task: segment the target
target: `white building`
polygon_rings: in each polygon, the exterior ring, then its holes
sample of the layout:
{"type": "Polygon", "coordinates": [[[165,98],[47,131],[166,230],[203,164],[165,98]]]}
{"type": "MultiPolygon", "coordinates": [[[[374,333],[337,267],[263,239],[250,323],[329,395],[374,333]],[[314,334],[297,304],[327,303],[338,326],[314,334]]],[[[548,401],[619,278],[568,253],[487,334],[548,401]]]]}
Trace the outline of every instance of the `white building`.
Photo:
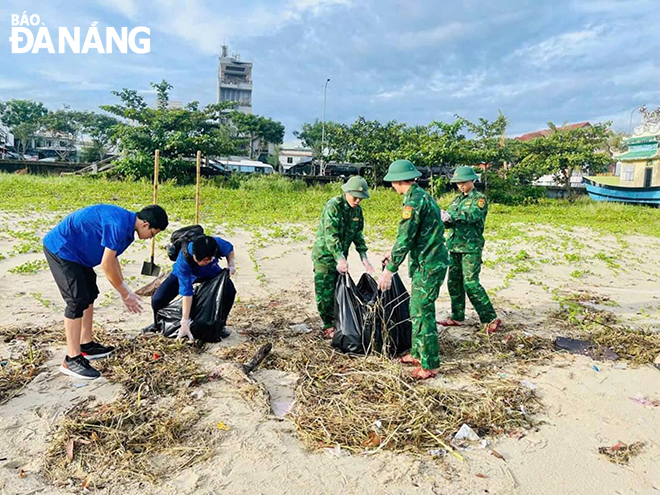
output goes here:
{"type": "Polygon", "coordinates": [[[236,101],[240,103],[236,109],[245,113],[252,113],[252,63],[240,61],[240,55],[234,54],[230,57],[227,52],[227,45],[222,45],[222,54],[219,58],[218,67],[218,80],[217,99],[218,103],[225,101],[236,101]]]}
{"type": "Polygon", "coordinates": [[[284,143],[279,150],[279,161],[282,171],[286,171],[292,167],[302,162],[308,162],[312,160],[313,154],[310,148],[303,147],[300,143],[284,143]]]}
{"type": "Polygon", "coordinates": [[[10,133],[8,128],[0,124],[0,159],[4,159],[7,157],[7,153],[6,148],[14,146],[14,136],[10,133]]]}

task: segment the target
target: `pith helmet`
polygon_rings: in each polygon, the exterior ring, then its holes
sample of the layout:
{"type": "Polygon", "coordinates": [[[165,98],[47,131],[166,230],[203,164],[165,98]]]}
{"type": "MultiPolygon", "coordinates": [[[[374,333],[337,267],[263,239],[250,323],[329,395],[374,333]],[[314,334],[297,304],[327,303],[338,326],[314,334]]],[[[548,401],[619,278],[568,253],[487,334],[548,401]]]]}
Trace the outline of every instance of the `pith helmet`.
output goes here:
{"type": "Polygon", "coordinates": [[[360,176],[351,176],[345,184],[341,187],[343,191],[357,198],[366,199],[370,197],[369,192],[369,187],[366,180],[360,176]]]}
{"type": "Polygon", "coordinates": [[[457,168],[454,172],[453,176],[450,181],[451,183],[455,183],[479,180],[479,176],[475,172],[473,168],[468,166],[462,166],[457,168]]]}
{"type": "Polygon", "coordinates": [[[382,179],[387,182],[404,181],[412,180],[422,175],[415,167],[411,161],[401,159],[393,162],[389,167],[386,176],[382,179]]]}

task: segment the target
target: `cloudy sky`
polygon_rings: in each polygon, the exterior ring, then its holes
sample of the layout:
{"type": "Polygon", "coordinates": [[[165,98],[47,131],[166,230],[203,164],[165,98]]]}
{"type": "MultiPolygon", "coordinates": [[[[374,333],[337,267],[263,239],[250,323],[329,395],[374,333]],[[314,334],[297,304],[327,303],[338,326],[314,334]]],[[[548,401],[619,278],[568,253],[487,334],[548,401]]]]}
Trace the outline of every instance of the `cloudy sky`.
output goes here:
{"type": "Polygon", "coordinates": [[[222,44],[254,65],[253,111],[285,123],[288,140],[303,123],[322,118],[324,81],[329,78],[326,119],[349,123],[361,115],[370,119],[403,121],[409,124],[424,124],[434,120],[452,120],[455,113],[470,119],[495,118],[500,108],[510,120],[509,136],[540,129],[550,120],[556,123],[612,120],[614,129],[628,131],[632,109],[638,105],[660,106],[660,38],[657,33],[660,17],[657,0],[557,0],[549,3],[536,0],[262,0],[152,0],[63,0],[55,1],[3,0],[0,4],[0,99],[27,98],[43,101],[52,110],[67,104],[76,109],[89,109],[116,101],[109,91],[125,87],[139,90],[151,101],[149,82],[165,79],[174,85],[171,99],[212,103],[216,97],[217,58],[222,44]],[[11,54],[11,14],[38,14],[57,45],[57,27],[81,27],[82,37],[94,21],[98,27],[150,27],[151,53],[99,54],[93,50],[87,54],[11,54]]]}

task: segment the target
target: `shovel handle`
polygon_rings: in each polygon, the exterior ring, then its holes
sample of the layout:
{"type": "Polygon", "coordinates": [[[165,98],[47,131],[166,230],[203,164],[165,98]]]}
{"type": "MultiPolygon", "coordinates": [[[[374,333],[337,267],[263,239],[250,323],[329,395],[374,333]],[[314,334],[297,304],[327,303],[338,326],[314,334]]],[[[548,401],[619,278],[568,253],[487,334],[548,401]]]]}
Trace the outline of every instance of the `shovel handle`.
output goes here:
{"type": "Polygon", "coordinates": [[[201,165],[201,152],[199,149],[196,156],[196,184],[195,207],[195,224],[199,225],[199,216],[200,194],[200,187],[201,165]]]}
{"type": "MultiPolygon", "coordinates": [[[[154,165],[154,172],[153,195],[153,204],[157,204],[158,179],[159,173],[159,150],[155,150],[154,165]]],[[[155,237],[152,237],[151,248],[151,264],[154,265],[155,247],[155,237]]]]}

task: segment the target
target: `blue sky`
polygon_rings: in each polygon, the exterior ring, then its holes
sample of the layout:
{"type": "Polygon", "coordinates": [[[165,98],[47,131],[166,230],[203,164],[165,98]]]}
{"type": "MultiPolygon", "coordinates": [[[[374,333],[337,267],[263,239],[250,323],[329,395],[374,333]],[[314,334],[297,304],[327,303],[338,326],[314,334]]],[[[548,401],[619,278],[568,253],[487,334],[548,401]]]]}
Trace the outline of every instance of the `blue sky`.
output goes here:
{"type": "Polygon", "coordinates": [[[216,101],[217,56],[223,43],[254,65],[253,111],[285,123],[288,141],[295,129],[322,116],[323,84],[329,76],[326,119],[349,123],[361,115],[370,119],[403,121],[409,124],[425,124],[433,120],[452,120],[455,113],[470,119],[495,118],[500,108],[510,120],[510,136],[543,128],[550,119],[556,123],[612,120],[614,129],[628,131],[631,110],[642,102],[652,107],[660,105],[660,38],[657,34],[660,12],[654,0],[556,0],[552,3],[527,0],[476,1],[402,0],[287,0],[253,1],[154,0],[150,1],[110,0],[25,1],[5,0],[0,5],[0,99],[29,98],[42,101],[53,110],[67,104],[76,109],[96,109],[100,104],[116,102],[110,91],[125,87],[140,90],[150,102],[154,97],[148,82],[166,79],[175,86],[170,98],[185,102],[197,100],[204,104],[216,101]],[[100,27],[150,27],[151,52],[147,54],[47,54],[11,54],[11,14],[32,14],[38,14],[55,39],[58,27],[80,27],[84,36],[93,21],[100,27]]]}

